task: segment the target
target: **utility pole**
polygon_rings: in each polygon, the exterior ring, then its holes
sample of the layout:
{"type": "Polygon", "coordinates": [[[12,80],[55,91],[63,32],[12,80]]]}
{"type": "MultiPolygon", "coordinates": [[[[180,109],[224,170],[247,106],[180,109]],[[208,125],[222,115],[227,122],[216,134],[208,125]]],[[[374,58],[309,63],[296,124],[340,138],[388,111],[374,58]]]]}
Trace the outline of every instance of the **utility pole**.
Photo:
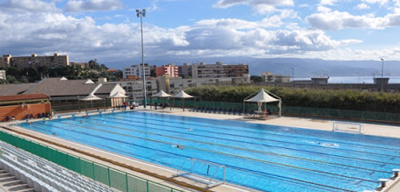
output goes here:
{"type": "Polygon", "coordinates": [[[146,91],[147,87],[146,85],[145,74],[146,76],[145,71],[144,55],[143,38],[143,30],[142,17],[145,17],[145,13],[146,13],[145,9],[141,9],[143,10],[141,11],[137,9],[137,11],[136,9],[137,17],[140,17],[141,29],[141,45],[142,57],[142,61],[143,85],[143,105],[145,109],[146,107],[147,102],[146,91]]]}

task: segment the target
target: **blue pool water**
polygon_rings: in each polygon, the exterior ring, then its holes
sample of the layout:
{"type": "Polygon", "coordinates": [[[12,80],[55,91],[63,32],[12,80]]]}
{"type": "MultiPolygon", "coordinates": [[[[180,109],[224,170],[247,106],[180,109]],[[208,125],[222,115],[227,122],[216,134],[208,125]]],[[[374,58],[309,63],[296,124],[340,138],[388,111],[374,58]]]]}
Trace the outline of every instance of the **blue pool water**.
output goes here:
{"type": "MultiPolygon", "coordinates": [[[[400,168],[400,139],[302,129],[287,127],[256,124],[235,121],[217,120],[138,112],[126,112],[91,116],[87,118],[65,119],[29,124],[21,124],[20,126],[47,134],[55,133],[59,137],[150,162],[178,169],[182,168],[188,170],[191,166],[184,163],[187,158],[195,158],[225,165],[227,182],[263,191],[307,192],[324,191],[357,191],[372,190],[378,187],[378,178],[390,178],[392,168],[400,168]],[[183,145],[183,149],[175,148],[176,144],[183,145]]],[[[193,172],[201,175],[214,174],[217,179],[222,179],[223,172],[213,167],[209,170],[203,166],[197,166],[193,172]]]]}

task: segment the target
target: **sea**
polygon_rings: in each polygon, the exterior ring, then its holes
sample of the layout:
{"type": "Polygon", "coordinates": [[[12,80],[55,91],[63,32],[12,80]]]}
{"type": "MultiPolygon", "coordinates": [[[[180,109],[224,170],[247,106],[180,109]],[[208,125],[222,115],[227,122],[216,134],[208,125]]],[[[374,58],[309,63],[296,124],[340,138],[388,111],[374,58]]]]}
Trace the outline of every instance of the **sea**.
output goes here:
{"type": "MultiPolygon", "coordinates": [[[[347,84],[358,83],[363,84],[363,83],[367,84],[371,84],[374,83],[373,80],[374,76],[329,76],[328,83],[336,83],[334,84],[340,83],[347,84]]],[[[392,84],[400,84],[400,76],[394,76],[388,77],[390,76],[384,76],[384,78],[389,78],[389,83],[392,84]]],[[[294,78],[294,81],[299,80],[311,80],[311,77],[303,77],[299,78],[294,78]]]]}

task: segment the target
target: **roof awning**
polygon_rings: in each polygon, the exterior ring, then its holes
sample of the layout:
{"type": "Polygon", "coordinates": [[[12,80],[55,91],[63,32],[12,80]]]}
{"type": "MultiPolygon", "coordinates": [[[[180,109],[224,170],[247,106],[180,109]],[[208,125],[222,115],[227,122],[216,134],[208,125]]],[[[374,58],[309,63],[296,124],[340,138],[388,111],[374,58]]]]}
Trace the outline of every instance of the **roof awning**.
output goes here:
{"type": "Polygon", "coordinates": [[[90,101],[97,100],[101,100],[104,98],[101,98],[97,96],[96,96],[92,93],[87,96],[79,100],[90,101]]]}
{"type": "Polygon", "coordinates": [[[182,89],[179,93],[173,96],[175,98],[192,98],[194,97],[186,93],[185,93],[182,89]]]}
{"type": "Polygon", "coordinates": [[[154,95],[151,96],[153,97],[170,97],[173,95],[168,94],[162,90],[160,92],[154,95]]]}
{"type": "Polygon", "coordinates": [[[265,103],[272,102],[278,102],[281,100],[276,98],[275,98],[271,96],[267,93],[265,91],[262,87],[261,90],[253,97],[249,99],[243,101],[248,102],[261,102],[265,103]]]}
{"type": "Polygon", "coordinates": [[[111,98],[124,98],[129,97],[125,95],[118,91],[119,92],[116,92],[113,96],[112,94],[111,98]]]}

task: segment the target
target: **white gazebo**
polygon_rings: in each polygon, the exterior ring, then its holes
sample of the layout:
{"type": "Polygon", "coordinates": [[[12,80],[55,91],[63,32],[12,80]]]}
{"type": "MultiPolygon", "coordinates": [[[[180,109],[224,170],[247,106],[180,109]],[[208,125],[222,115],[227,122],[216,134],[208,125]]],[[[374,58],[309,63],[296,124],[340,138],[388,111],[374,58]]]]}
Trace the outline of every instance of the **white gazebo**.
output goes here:
{"type": "MultiPolygon", "coordinates": [[[[97,100],[102,100],[103,98],[96,96],[95,96],[93,92],[91,93],[87,96],[79,100],[88,101],[92,102],[91,103],[91,108],[93,108],[92,101],[97,100]]],[[[86,107],[86,113],[87,111],[87,105],[86,107]]]]}
{"type": "Polygon", "coordinates": [[[184,110],[184,104],[183,100],[187,98],[192,98],[194,97],[186,93],[182,90],[180,92],[173,96],[173,98],[181,98],[181,102],[183,110],[184,112],[185,108],[184,110]]]}
{"type": "MultiPolygon", "coordinates": [[[[167,93],[162,90],[161,91],[154,95],[152,95],[152,97],[156,97],[164,99],[162,98],[168,98],[173,96],[167,93]]],[[[171,110],[173,109],[171,108],[170,108],[171,110]]]]}
{"type": "Polygon", "coordinates": [[[113,100],[112,104],[114,108],[116,104],[117,103],[122,103],[118,101],[118,102],[115,102],[115,99],[119,99],[118,100],[123,98],[127,98],[128,96],[125,95],[119,91],[118,90],[115,94],[110,97],[110,98],[114,99],[113,100]]]}
{"type": "Polygon", "coordinates": [[[151,96],[154,97],[158,97],[162,98],[167,97],[171,97],[173,96],[167,93],[162,90],[161,91],[154,95],[151,96]]]}
{"type": "Polygon", "coordinates": [[[261,113],[262,111],[262,105],[265,104],[273,102],[278,102],[279,114],[279,118],[281,115],[281,98],[273,94],[272,93],[261,88],[261,90],[257,93],[255,93],[249,96],[244,99],[244,110],[245,108],[245,102],[256,102],[258,105],[258,111],[256,112],[261,113]]]}

